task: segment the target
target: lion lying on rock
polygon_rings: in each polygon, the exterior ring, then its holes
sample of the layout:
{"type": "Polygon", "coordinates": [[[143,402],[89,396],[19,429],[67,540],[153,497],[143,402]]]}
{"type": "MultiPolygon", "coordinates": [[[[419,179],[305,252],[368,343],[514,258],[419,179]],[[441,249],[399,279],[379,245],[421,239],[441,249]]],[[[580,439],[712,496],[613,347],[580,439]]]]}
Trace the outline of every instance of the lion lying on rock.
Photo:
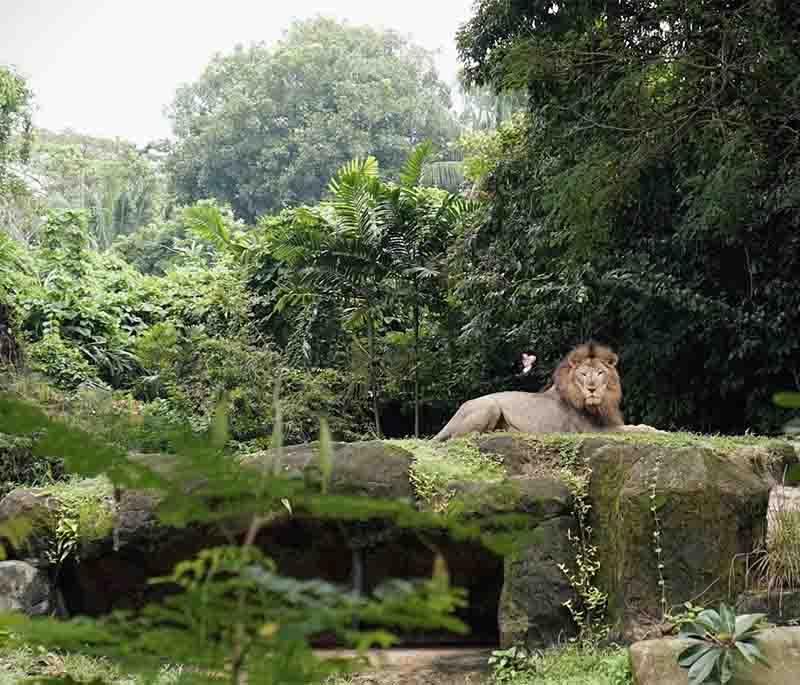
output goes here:
{"type": "Polygon", "coordinates": [[[636,431],[663,432],[646,425],[625,425],[620,408],[622,396],[620,378],[616,368],[618,357],[610,348],[589,342],[577,347],[568,354],[555,370],[551,387],[544,392],[532,393],[515,391],[494,393],[464,402],[447,424],[433,439],[443,441],[473,432],[480,433],[501,430],[534,433],[636,431]]]}

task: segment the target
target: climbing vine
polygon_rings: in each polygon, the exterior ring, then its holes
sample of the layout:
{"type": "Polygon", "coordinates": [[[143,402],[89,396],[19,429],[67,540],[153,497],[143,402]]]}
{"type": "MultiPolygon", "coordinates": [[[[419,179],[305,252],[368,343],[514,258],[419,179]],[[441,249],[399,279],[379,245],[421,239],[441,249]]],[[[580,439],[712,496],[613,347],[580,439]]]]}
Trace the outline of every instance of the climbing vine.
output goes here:
{"type": "Polygon", "coordinates": [[[662,457],[658,452],[651,472],[649,481],[650,491],[649,497],[650,501],[650,511],[652,515],[654,523],[653,540],[653,549],[656,556],[658,576],[658,583],[660,594],[660,602],[662,614],[662,621],[666,618],[668,611],[666,592],[666,584],[663,571],[665,567],[662,555],[663,551],[662,542],[662,529],[661,520],[658,514],[658,510],[660,506],[657,496],[657,486],[660,469],[662,462],[662,457]]]}
{"type": "Polygon", "coordinates": [[[595,642],[607,637],[608,627],[604,624],[605,611],[608,595],[595,585],[595,579],[600,566],[597,547],[592,543],[592,528],[589,524],[589,515],[591,508],[588,497],[589,470],[579,474],[565,469],[560,476],[572,492],[574,512],[577,523],[577,532],[568,531],[568,538],[575,551],[575,565],[573,569],[562,563],[558,567],[567,578],[577,595],[579,603],[577,607],[571,598],[563,604],[570,612],[578,628],[580,641],[595,642]]]}

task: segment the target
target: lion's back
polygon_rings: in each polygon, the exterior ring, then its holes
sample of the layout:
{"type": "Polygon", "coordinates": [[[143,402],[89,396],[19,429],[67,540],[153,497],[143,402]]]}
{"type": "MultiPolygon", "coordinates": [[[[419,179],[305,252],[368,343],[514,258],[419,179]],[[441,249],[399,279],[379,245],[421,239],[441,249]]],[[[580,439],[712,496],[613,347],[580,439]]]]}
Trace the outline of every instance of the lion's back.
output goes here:
{"type": "Polygon", "coordinates": [[[508,429],[524,432],[535,433],[576,432],[587,430],[586,421],[573,409],[563,402],[556,393],[528,393],[511,391],[507,392],[496,393],[491,397],[500,404],[505,423],[508,429]]]}

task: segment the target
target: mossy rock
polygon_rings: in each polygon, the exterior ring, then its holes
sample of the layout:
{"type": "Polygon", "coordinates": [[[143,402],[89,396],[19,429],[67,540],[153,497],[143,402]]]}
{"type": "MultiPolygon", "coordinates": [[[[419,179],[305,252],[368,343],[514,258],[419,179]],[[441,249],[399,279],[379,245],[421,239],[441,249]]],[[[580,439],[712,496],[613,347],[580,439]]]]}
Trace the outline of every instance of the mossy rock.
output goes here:
{"type": "Polygon", "coordinates": [[[577,532],[577,522],[572,516],[562,515],[545,520],[516,538],[513,551],[504,558],[504,582],[498,609],[498,618],[501,648],[523,643],[530,648],[550,646],[575,634],[576,627],[565,602],[577,600],[575,593],[563,571],[558,567],[563,564],[571,568],[575,562],[575,551],[568,538],[568,531],[577,532]]]}
{"type": "Polygon", "coordinates": [[[751,551],[764,533],[771,480],[755,473],[749,464],[708,446],[664,447],[656,444],[640,445],[598,439],[584,447],[591,470],[589,496],[592,507],[592,523],[601,566],[597,584],[609,594],[608,617],[615,633],[629,639],[639,639],[646,634],[648,625],[657,624],[662,616],[662,596],[658,564],[660,556],[668,606],[675,606],[689,600],[699,604],[709,604],[742,592],[744,581],[743,555],[751,551]]]}
{"type": "Polygon", "coordinates": [[[41,560],[51,557],[59,545],[67,545],[79,556],[94,544],[109,537],[114,526],[116,510],[111,483],[105,477],[58,483],[42,488],[17,488],[0,501],[0,537],[5,539],[7,548],[18,557],[41,560]],[[61,526],[62,522],[68,522],[68,526],[61,526]]]}
{"type": "MultiPolygon", "coordinates": [[[[333,442],[332,448],[329,489],[333,493],[391,499],[411,499],[413,495],[410,474],[413,457],[409,452],[399,446],[383,441],[375,440],[355,443],[333,442]]],[[[319,443],[314,442],[245,455],[240,461],[245,466],[271,470],[276,467],[279,474],[302,477],[312,486],[318,486],[322,477],[322,471],[319,452],[319,443]]]]}
{"type": "Polygon", "coordinates": [[[709,436],[684,432],[666,433],[633,432],[600,434],[559,433],[547,434],[528,434],[516,432],[495,432],[487,434],[468,436],[462,440],[471,441],[480,454],[498,460],[504,467],[507,475],[526,475],[533,476],[556,472],[562,469],[575,470],[587,465],[586,451],[598,442],[645,447],[658,447],[669,450],[682,448],[703,447],[747,465],[759,474],[769,474],[779,481],[783,473],[799,463],[797,451],[787,440],[755,436],[709,436]]]}
{"type": "Polygon", "coordinates": [[[738,597],[735,606],[737,613],[766,613],[769,621],[778,625],[796,625],[800,618],[800,589],[794,589],[781,592],[753,591],[744,593],[738,597]]]}
{"type": "Polygon", "coordinates": [[[453,483],[454,496],[448,509],[451,514],[457,512],[467,516],[491,517],[501,514],[517,513],[525,515],[529,527],[536,525],[541,521],[570,513],[572,505],[572,494],[565,484],[554,478],[531,479],[522,477],[515,477],[497,482],[481,482],[453,483]]]}

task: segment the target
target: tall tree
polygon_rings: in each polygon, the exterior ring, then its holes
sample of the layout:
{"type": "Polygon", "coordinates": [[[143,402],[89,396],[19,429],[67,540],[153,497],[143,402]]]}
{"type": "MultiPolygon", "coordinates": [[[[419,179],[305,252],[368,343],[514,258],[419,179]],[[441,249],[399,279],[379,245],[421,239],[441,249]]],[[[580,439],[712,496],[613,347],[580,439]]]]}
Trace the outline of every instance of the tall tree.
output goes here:
{"type": "Polygon", "coordinates": [[[10,192],[13,176],[9,176],[9,166],[26,159],[31,139],[31,117],[32,95],[24,79],[10,68],[0,65],[0,196],[10,192]]]}
{"type": "Polygon", "coordinates": [[[446,293],[446,263],[447,251],[456,226],[465,215],[477,209],[478,204],[464,201],[456,195],[436,188],[425,187],[426,174],[434,149],[430,141],[424,141],[413,150],[404,164],[397,183],[386,184],[381,190],[382,218],[392,236],[392,253],[399,304],[410,308],[413,344],[412,357],[414,420],[414,436],[420,437],[420,327],[423,308],[443,299],[446,293]]]}
{"type": "Polygon", "coordinates": [[[143,152],[126,141],[97,138],[68,131],[58,133],[37,129],[24,181],[44,206],[54,209],[83,210],[88,211],[90,232],[99,247],[106,250],[117,237],[126,236],[162,215],[166,200],[165,192],[166,186],[159,158],[153,152],[143,152]]]}
{"type": "Polygon", "coordinates": [[[16,248],[4,234],[6,227],[4,223],[8,216],[7,208],[15,204],[15,198],[24,193],[25,188],[12,168],[27,158],[31,136],[31,94],[23,78],[7,67],[0,66],[0,221],[0,316],[0,366],[10,363],[17,363],[19,359],[19,348],[14,329],[14,313],[9,305],[10,284],[18,265],[16,261],[16,248]]]}
{"type": "Polygon", "coordinates": [[[230,203],[238,215],[251,222],[259,215],[288,206],[319,201],[335,171],[349,160],[373,155],[387,172],[398,171],[410,146],[428,138],[441,145],[456,134],[448,87],[437,77],[431,54],[410,44],[396,33],[345,25],[323,18],[295,23],[274,49],[259,45],[214,58],[200,80],[179,90],[170,110],[177,141],[168,163],[179,199],[186,202],[211,196],[230,203]]]}
{"type": "Polygon", "coordinates": [[[421,186],[425,165],[434,150],[430,141],[425,141],[413,150],[403,165],[397,183],[379,179],[379,166],[374,158],[353,161],[341,168],[329,185],[331,200],[312,209],[302,208],[295,212],[294,221],[275,224],[267,237],[271,257],[285,262],[291,267],[282,283],[283,293],[277,308],[323,301],[336,303],[345,314],[345,326],[356,332],[366,329],[367,341],[368,384],[372,397],[376,431],[381,432],[377,362],[377,342],[384,329],[385,318],[391,318],[394,325],[412,330],[412,372],[414,383],[415,435],[420,432],[420,327],[423,308],[443,298],[445,289],[442,285],[447,248],[457,222],[476,207],[443,190],[421,186]]]}

